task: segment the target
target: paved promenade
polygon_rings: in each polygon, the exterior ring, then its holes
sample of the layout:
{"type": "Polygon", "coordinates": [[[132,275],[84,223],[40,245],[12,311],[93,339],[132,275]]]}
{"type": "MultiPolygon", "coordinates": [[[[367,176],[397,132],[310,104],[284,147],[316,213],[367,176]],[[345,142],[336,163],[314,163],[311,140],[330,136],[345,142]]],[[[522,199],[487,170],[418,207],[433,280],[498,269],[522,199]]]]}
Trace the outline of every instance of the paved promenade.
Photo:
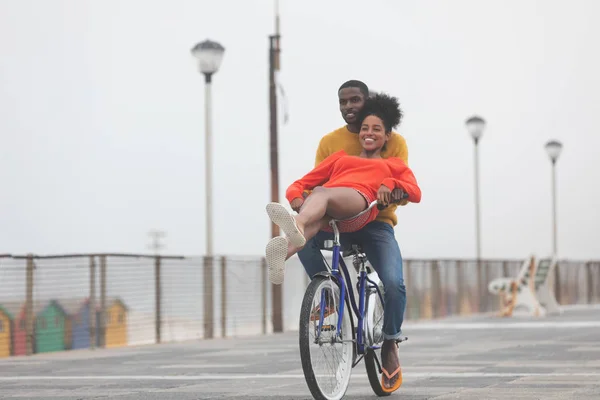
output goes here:
{"type": "MultiPolygon", "coordinates": [[[[409,340],[400,346],[405,384],[389,399],[545,399],[600,400],[600,307],[588,308],[568,308],[563,315],[537,319],[527,318],[502,319],[489,316],[449,319],[432,322],[406,322],[404,330],[409,340]]],[[[166,399],[311,399],[301,369],[296,332],[258,337],[146,346],[90,351],[86,350],[0,359],[0,399],[92,399],[105,398],[127,400],[166,399]]],[[[367,381],[363,362],[354,369],[346,399],[375,399],[367,381]]]]}

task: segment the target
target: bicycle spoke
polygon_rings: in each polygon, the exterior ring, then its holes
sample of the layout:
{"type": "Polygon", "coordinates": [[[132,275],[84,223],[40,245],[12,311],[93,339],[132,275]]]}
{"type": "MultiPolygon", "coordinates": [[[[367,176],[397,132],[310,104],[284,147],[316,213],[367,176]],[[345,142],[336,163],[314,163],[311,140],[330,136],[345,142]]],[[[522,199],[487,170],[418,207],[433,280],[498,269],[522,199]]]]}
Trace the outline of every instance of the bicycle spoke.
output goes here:
{"type": "MultiPolygon", "coordinates": [[[[303,302],[303,311],[309,320],[311,315],[317,317],[305,322],[305,331],[308,335],[306,342],[307,346],[304,354],[301,344],[301,354],[303,358],[303,369],[310,372],[307,378],[310,388],[313,379],[317,391],[326,399],[340,399],[347,387],[352,367],[353,348],[352,331],[349,317],[345,309],[339,334],[337,326],[339,313],[340,293],[339,287],[332,280],[324,278],[316,282],[312,292],[308,293],[303,302]]],[[[315,388],[311,388],[314,394],[315,388]]]]}

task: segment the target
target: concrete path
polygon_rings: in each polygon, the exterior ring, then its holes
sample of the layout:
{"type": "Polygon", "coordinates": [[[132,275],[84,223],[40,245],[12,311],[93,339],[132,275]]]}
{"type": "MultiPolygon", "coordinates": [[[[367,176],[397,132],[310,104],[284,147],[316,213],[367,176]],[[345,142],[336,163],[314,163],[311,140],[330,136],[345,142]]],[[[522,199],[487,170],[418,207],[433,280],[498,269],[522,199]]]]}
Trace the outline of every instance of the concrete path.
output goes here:
{"type": "MultiPolygon", "coordinates": [[[[600,307],[587,308],[570,308],[563,315],[537,319],[525,318],[502,319],[494,317],[455,318],[432,322],[406,322],[404,332],[410,339],[400,346],[404,385],[390,399],[553,399],[600,400],[600,307]]],[[[5,399],[160,399],[311,399],[301,369],[296,332],[268,336],[133,347],[118,349],[75,351],[0,359],[0,398],[5,399]]],[[[362,361],[354,370],[346,399],[373,399],[362,361]]]]}

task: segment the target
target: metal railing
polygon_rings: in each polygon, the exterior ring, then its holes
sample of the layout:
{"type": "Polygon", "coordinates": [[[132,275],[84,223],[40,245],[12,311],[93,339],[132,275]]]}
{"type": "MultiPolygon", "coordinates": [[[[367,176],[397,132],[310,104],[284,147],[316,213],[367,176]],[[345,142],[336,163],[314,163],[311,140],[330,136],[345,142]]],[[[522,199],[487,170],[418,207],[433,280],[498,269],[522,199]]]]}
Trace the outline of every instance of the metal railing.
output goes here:
{"type": "MultiPolygon", "coordinates": [[[[83,348],[110,347],[224,337],[267,334],[273,332],[274,318],[281,316],[284,331],[297,330],[300,306],[308,279],[298,259],[294,257],[288,261],[283,288],[283,304],[271,304],[272,285],[268,282],[265,260],[259,257],[195,257],[124,254],[73,254],[53,256],[0,256],[0,356],[19,355],[83,348]]],[[[406,320],[426,319],[499,310],[498,297],[488,293],[487,286],[492,279],[500,277],[516,277],[524,260],[482,260],[479,267],[475,260],[404,260],[404,273],[407,290],[406,320]]],[[[562,304],[583,304],[600,302],[600,262],[559,260],[560,284],[556,299],[562,304]]]]}

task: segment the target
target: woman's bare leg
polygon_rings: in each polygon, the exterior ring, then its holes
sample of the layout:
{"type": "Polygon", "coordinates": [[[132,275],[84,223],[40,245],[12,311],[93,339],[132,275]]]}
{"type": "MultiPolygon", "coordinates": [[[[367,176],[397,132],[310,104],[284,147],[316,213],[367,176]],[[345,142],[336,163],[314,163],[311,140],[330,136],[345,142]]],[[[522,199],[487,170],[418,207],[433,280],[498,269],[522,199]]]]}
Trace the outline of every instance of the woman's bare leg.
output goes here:
{"type": "Polygon", "coordinates": [[[269,278],[272,283],[281,284],[283,280],[285,261],[299,250],[306,242],[317,234],[322,228],[322,224],[330,218],[339,219],[349,218],[366,209],[368,203],[361,194],[350,188],[316,188],[306,200],[297,216],[292,216],[280,203],[269,203],[266,208],[271,220],[285,232],[287,238],[277,237],[270,240],[266,248],[266,258],[269,274],[269,278]]]}
{"type": "Polygon", "coordinates": [[[317,222],[319,222],[326,216],[336,219],[344,219],[349,218],[365,210],[368,205],[364,197],[354,189],[348,188],[325,188],[321,187],[315,189],[307,198],[302,206],[298,215],[294,217],[297,225],[300,230],[308,240],[319,231],[315,231],[311,237],[307,236],[306,228],[317,222]]]}
{"type": "MultiPolygon", "coordinates": [[[[313,237],[321,230],[329,224],[329,218],[324,218],[320,220],[309,225],[305,226],[304,231],[302,232],[305,237],[307,241],[313,237]]],[[[288,250],[286,260],[298,252],[302,248],[297,248],[292,244],[288,242],[288,250]]],[[[303,229],[300,226],[299,229],[303,229]]]]}
{"type": "Polygon", "coordinates": [[[266,248],[266,258],[269,280],[275,284],[282,284],[284,276],[285,261],[299,250],[308,240],[315,236],[322,227],[323,222],[327,220],[326,216],[335,219],[347,219],[366,209],[368,203],[361,194],[350,188],[320,188],[315,189],[303,204],[298,215],[293,217],[280,203],[269,203],[266,208],[271,220],[285,232],[288,238],[276,237],[270,240],[266,248]]]}

